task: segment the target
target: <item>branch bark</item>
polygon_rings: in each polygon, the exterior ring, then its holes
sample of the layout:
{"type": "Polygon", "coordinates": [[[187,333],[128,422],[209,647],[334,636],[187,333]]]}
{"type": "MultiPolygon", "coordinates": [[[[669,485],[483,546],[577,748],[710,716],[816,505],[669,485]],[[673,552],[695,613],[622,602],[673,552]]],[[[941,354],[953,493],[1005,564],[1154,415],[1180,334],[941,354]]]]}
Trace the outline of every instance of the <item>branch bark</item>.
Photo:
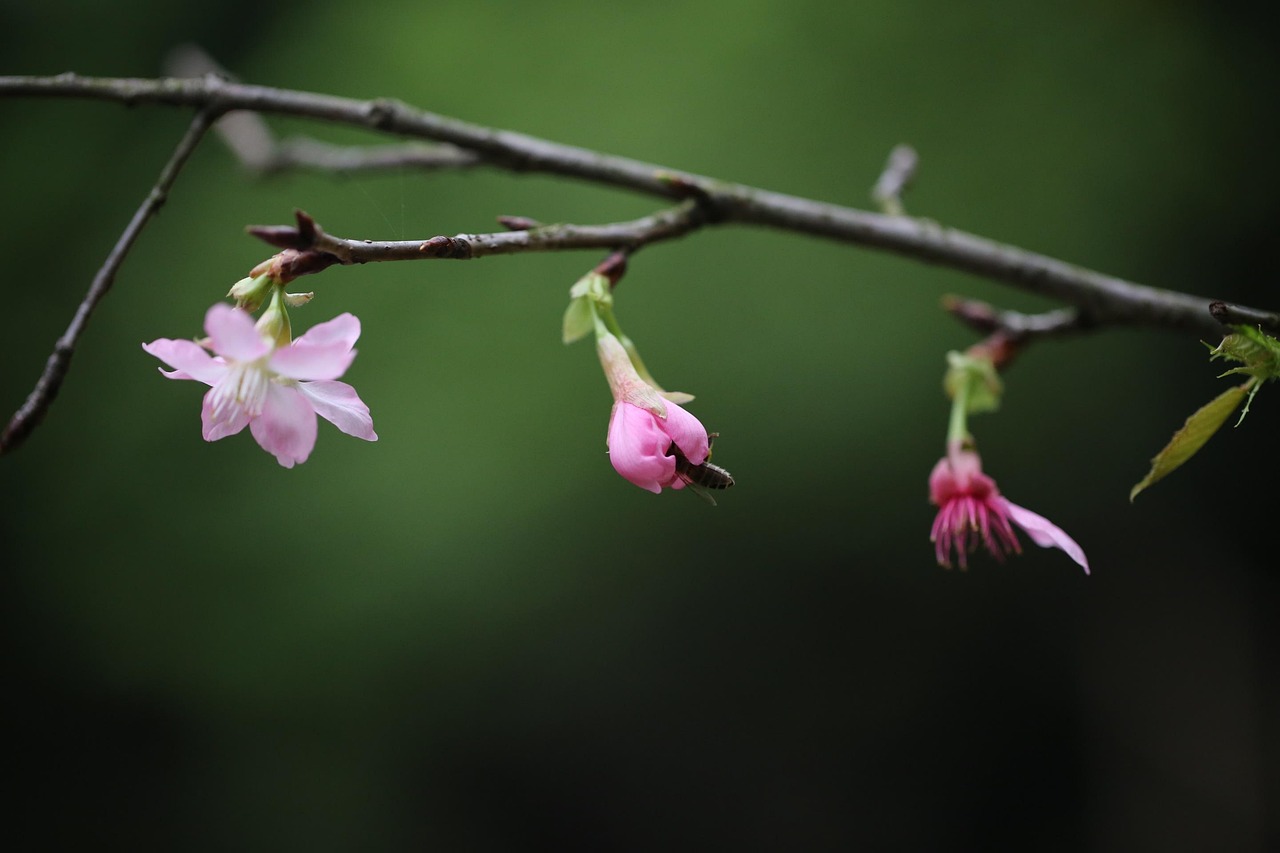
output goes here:
{"type": "MultiPolygon", "coordinates": [[[[1141,285],[914,217],[884,215],[740,185],[436,115],[389,99],[362,100],[229,82],[214,76],[196,79],[89,78],[66,74],[53,77],[0,77],[0,96],[91,98],[130,104],[149,103],[205,108],[218,113],[239,110],[298,116],[362,127],[394,135],[446,143],[471,154],[488,166],[519,172],[543,172],[674,200],[698,198],[712,221],[758,225],[875,248],[985,277],[1074,305],[1091,325],[1139,325],[1173,329],[1211,338],[1221,332],[1221,325],[1209,312],[1210,299],[1141,285]]],[[[1244,306],[1227,306],[1229,315],[1277,319],[1275,313],[1244,306]]]]}
{"type": "Polygon", "coordinates": [[[124,230],[96,275],[67,328],[57,341],[33,390],[11,418],[0,435],[0,456],[18,447],[39,423],[56,397],[67,372],[78,341],[93,311],[111,288],[117,271],[145,226],[165,202],[169,191],[185,163],[217,116],[214,105],[205,105],[197,113],[160,173],[157,181],[124,230]]]}

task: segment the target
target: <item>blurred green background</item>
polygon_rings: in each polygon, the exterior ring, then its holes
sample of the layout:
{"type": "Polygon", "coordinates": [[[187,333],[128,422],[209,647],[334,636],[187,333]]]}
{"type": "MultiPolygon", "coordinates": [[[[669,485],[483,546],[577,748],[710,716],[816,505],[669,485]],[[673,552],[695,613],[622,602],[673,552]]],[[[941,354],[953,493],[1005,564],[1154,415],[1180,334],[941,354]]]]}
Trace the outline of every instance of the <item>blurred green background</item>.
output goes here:
{"type": "MultiPolygon", "coordinates": [[[[254,179],[212,138],[199,150],[92,321],[57,404],[24,448],[0,461],[0,530],[13,800],[42,847],[115,837],[135,849],[518,850],[973,848],[1010,840],[1024,849],[1264,849],[1277,835],[1278,635],[1267,623],[1280,600],[1274,532],[1276,392],[1263,390],[1248,421],[1130,507],[1126,494],[1174,427],[1222,388],[1196,339],[1153,331],[1119,330],[1035,347],[1009,371],[1004,411],[973,422],[988,467],[1006,494],[1057,521],[1086,547],[1095,572],[1087,579],[1062,554],[1034,548],[1003,567],[980,555],[964,574],[933,565],[925,480],[945,436],[944,353],[974,339],[937,309],[947,291],[1034,311],[1051,304],[968,276],[845,246],[746,228],[714,230],[639,253],[618,292],[618,314],[661,382],[699,394],[691,410],[721,436],[715,456],[739,481],[714,510],[679,492],[653,496],[620,480],[603,453],[610,398],[590,344],[558,341],[567,290],[600,253],[336,268],[305,282],[316,301],[294,314],[295,331],[349,310],[364,322],[359,356],[347,376],[372,409],[380,442],[349,440],[324,422],[310,462],[285,471],[245,434],[208,445],[199,438],[199,387],[163,381],[139,342],[197,335],[205,309],[267,252],[242,227],[287,221],[298,206],[340,236],[400,239],[494,229],[499,213],[586,224],[643,215],[659,205],[648,198],[548,178],[495,173],[254,179]]],[[[359,97],[389,96],[444,114],[759,186],[861,207],[892,145],[911,142],[923,160],[908,211],[1134,280],[1275,308],[1274,34],[1242,7],[1174,2],[665,2],[187,3],[0,2],[0,72],[157,76],[171,47],[195,41],[245,81],[359,97]]],[[[189,120],[184,110],[0,98],[0,245],[7,260],[0,317],[0,400],[6,416],[24,399],[90,280],[189,120]]],[[[352,130],[272,119],[273,128],[344,142],[379,141],[352,130]]]]}

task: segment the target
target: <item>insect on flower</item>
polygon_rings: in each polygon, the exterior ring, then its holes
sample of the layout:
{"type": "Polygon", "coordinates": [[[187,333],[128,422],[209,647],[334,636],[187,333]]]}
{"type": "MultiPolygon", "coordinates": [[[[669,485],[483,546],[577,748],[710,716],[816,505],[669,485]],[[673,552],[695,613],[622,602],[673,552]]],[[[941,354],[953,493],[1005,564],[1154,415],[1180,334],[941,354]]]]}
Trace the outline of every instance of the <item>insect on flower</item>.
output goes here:
{"type": "Polygon", "coordinates": [[[723,490],[733,486],[735,481],[730,473],[725,468],[709,463],[711,447],[719,433],[709,433],[707,461],[695,465],[682,454],[674,442],[667,453],[676,459],[675,474],[690,490],[711,505],[716,505],[716,501],[708,490],[723,490]]]}

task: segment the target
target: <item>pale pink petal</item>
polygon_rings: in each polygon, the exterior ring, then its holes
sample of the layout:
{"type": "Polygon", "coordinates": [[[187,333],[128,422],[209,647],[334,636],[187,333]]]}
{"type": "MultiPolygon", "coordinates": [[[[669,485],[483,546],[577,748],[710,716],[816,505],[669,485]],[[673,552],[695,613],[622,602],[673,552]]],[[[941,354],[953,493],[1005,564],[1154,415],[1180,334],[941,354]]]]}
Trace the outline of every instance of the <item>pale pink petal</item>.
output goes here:
{"type": "Polygon", "coordinates": [[[1089,574],[1089,568],[1087,559],[1081,547],[1061,529],[1045,518],[1031,511],[1010,502],[1002,496],[995,500],[1002,502],[1005,510],[1010,518],[1040,547],[1055,547],[1062,550],[1089,574]]]}
{"type": "Polygon", "coordinates": [[[331,320],[315,325],[295,340],[294,345],[313,346],[326,346],[341,344],[345,345],[345,349],[351,349],[360,336],[361,330],[360,320],[350,313],[344,313],[331,320]]]}
{"type": "Polygon", "coordinates": [[[252,361],[266,355],[271,349],[271,344],[264,340],[255,327],[252,317],[246,312],[221,303],[212,306],[206,314],[205,329],[211,340],[212,349],[217,354],[236,361],[252,361]]]}
{"type": "Polygon", "coordinates": [[[300,339],[289,346],[275,351],[269,361],[270,369],[281,375],[300,381],[315,380],[332,380],[342,376],[357,354],[347,343],[341,341],[322,345],[306,345],[300,339]]]}
{"type": "Polygon", "coordinates": [[[661,492],[662,486],[670,484],[675,477],[675,458],[665,454],[672,440],[658,424],[658,419],[651,413],[632,404],[620,401],[614,404],[608,432],[608,441],[610,460],[615,470],[627,480],[642,488],[655,493],[661,492]]]}
{"type": "Polygon", "coordinates": [[[373,429],[371,416],[368,408],[359,397],[354,388],[346,383],[333,381],[302,382],[297,388],[310,402],[316,413],[332,423],[344,433],[370,441],[377,441],[377,436],[373,429]]]}
{"type": "Polygon", "coordinates": [[[294,388],[273,383],[269,389],[262,414],[250,422],[251,433],[262,448],[275,456],[282,466],[289,468],[298,463],[305,462],[314,447],[317,433],[317,424],[315,412],[308,400],[294,388]]]}
{"type": "Polygon", "coordinates": [[[238,407],[232,411],[231,415],[219,421],[214,419],[212,406],[210,400],[213,393],[212,389],[205,394],[201,412],[202,424],[202,435],[205,440],[211,442],[241,432],[250,420],[250,415],[242,408],[238,407]]]}
{"type": "Polygon", "coordinates": [[[193,341],[187,340],[158,339],[150,343],[142,343],[142,349],[176,369],[172,371],[159,370],[162,374],[171,379],[193,379],[209,385],[215,384],[227,372],[227,366],[222,360],[213,358],[202,348],[193,341]]]}
{"type": "Polygon", "coordinates": [[[696,466],[705,462],[709,452],[709,443],[707,431],[698,419],[675,403],[666,403],[667,415],[663,429],[688,461],[696,466]]]}

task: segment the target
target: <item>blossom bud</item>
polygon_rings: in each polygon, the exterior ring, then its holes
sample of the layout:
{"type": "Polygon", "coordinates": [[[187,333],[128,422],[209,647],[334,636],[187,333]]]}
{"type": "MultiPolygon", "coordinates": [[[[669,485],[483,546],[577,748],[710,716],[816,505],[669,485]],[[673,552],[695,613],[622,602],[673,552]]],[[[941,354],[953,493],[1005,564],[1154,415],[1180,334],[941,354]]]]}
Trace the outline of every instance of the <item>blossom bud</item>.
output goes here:
{"type": "Polygon", "coordinates": [[[257,311],[270,295],[274,283],[270,276],[264,274],[253,277],[249,277],[242,279],[232,286],[227,296],[236,300],[236,307],[252,313],[257,311]]]}

